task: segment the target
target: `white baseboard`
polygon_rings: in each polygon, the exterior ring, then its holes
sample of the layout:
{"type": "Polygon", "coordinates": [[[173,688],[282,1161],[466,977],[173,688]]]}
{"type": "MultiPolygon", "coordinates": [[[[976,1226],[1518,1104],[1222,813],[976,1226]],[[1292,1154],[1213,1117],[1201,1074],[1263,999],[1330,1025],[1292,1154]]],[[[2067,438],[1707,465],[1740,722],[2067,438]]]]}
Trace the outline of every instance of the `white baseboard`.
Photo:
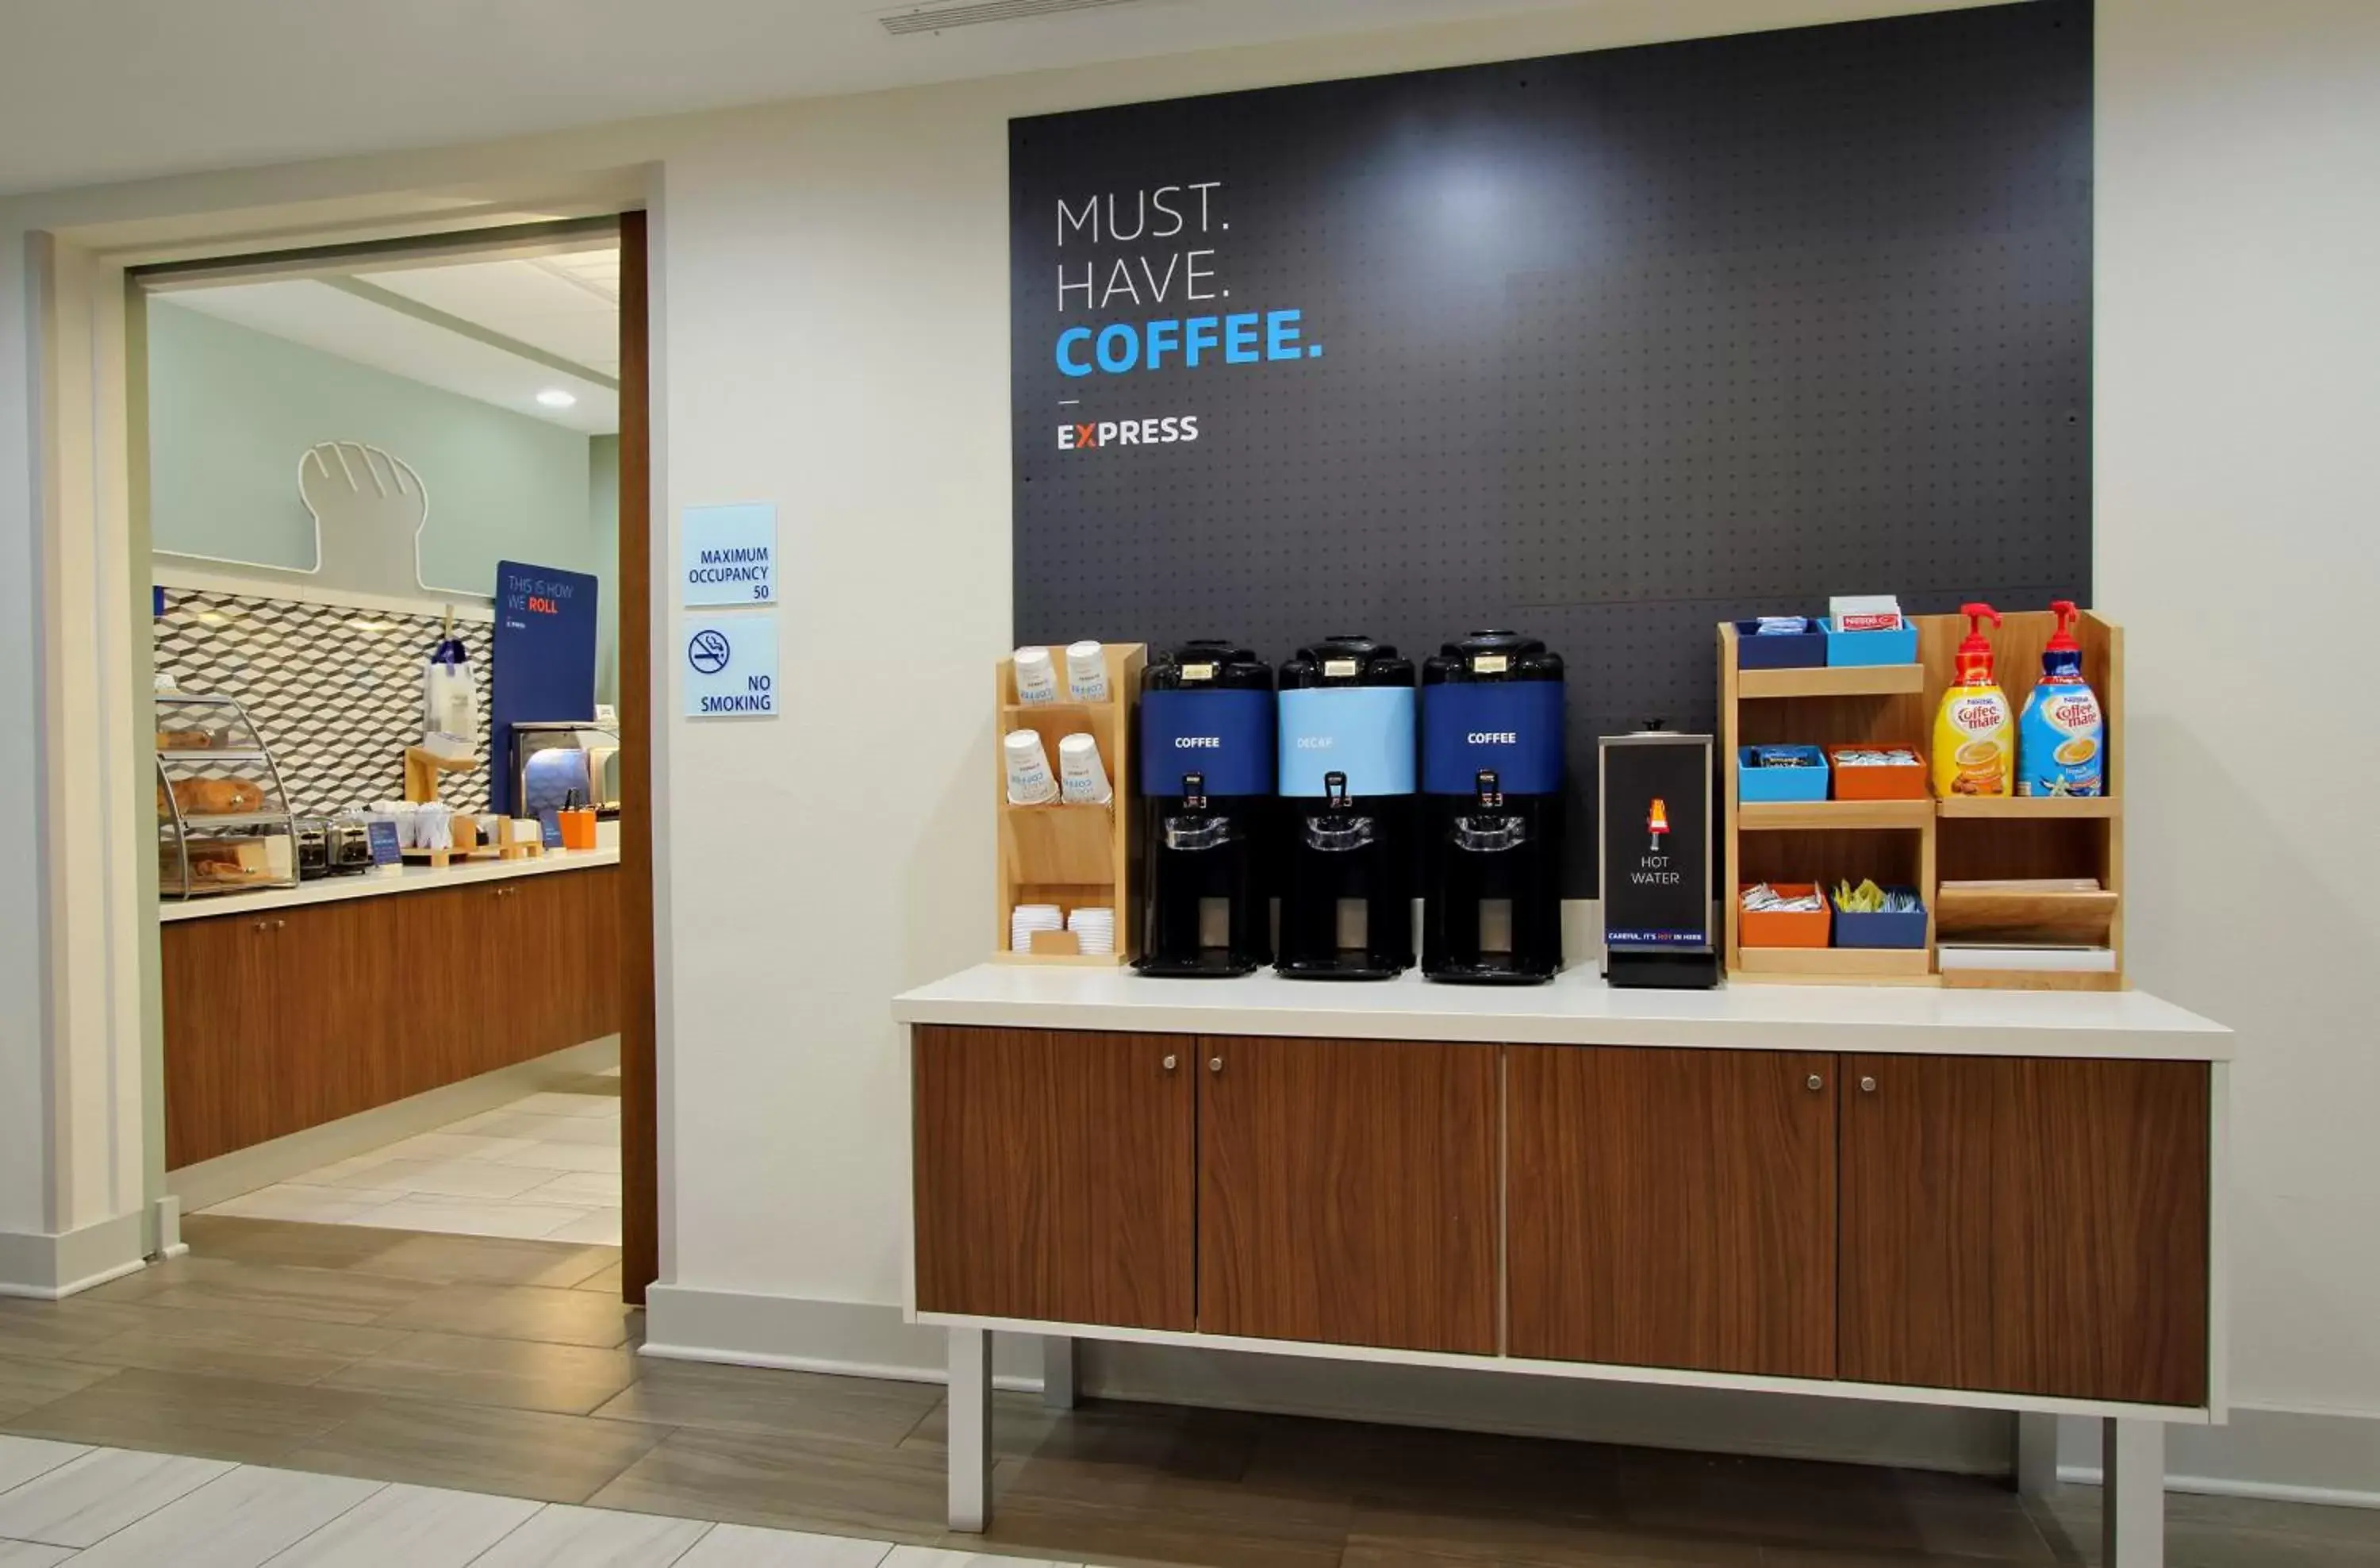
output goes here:
{"type": "MultiPolygon", "coordinates": [[[[2380,1416],[2234,1406],[2225,1426],[2168,1428],[2167,1435],[2168,1490],[2363,1508],[2380,1508],[2380,1416]]],[[[2060,1421],[2058,1475],[2063,1481],[2101,1485],[2098,1422],[2070,1418],[2060,1421]]]]}
{"type": "Polygon", "coordinates": [[[142,1215],[138,1209],[59,1234],[0,1232],[0,1296],[56,1301],[143,1268],[142,1215]]]}
{"type": "MultiPolygon", "coordinates": [[[[1516,1378],[1511,1375],[1086,1342],[1078,1390],[1096,1397],[1714,1452],[1880,1464],[1974,1474],[2005,1474],[2010,1467],[2014,1417],[1998,1413],[1712,1391],[1516,1378]]],[[[945,1330],[907,1323],[896,1307],[656,1284],[648,1291],[646,1355],[938,1383],[944,1380],[945,1330]]],[[[1038,1342],[1028,1336],[995,1335],[994,1381],[1002,1389],[1038,1390],[1041,1384],[1038,1342]]]]}
{"type": "Polygon", "coordinates": [[[619,1036],[613,1035],[421,1093],[416,1096],[167,1173],[165,1185],[185,1216],[252,1191],[518,1100],[560,1079],[607,1069],[618,1064],[619,1036]]]}

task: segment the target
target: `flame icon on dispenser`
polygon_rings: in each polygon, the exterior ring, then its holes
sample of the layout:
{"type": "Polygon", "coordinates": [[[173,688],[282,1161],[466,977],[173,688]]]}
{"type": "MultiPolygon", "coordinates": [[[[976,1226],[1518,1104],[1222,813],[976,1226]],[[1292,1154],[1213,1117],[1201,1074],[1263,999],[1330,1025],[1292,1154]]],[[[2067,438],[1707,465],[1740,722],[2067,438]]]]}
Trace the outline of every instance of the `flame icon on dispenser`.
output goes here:
{"type": "Polygon", "coordinates": [[[1648,849],[1657,853],[1661,849],[1663,837],[1670,831],[1666,809],[1666,800],[1659,796],[1651,800],[1646,824],[1650,839],[1648,849]]]}

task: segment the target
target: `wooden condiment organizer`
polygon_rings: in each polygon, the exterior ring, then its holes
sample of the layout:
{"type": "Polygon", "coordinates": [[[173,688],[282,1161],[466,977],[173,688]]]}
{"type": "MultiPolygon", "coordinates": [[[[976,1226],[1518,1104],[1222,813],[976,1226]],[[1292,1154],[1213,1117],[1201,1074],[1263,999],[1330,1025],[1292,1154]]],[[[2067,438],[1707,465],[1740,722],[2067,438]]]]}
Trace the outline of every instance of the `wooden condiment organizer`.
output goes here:
{"type": "MultiPolygon", "coordinates": [[[[2086,610],[2073,627],[2083,652],[2083,674],[2104,709],[2105,796],[1742,804],[1736,755],[1742,747],[1765,744],[1908,745],[1927,756],[1938,703],[1953,679],[1956,648],[1967,631],[1962,615],[1914,616],[1919,657],[1916,664],[1742,671],[1733,624],[1718,626],[1724,833],[1725,957],[1729,972],[1750,979],[2051,990],[2123,990],[2123,643],[2121,628],[2086,610]],[[1742,944],[1738,888],[1746,883],[1803,881],[1815,877],[1919,887],[1927,906],[1927,942],[1924,950],[1747,948],[1742,944]],[[1937,942],[1946,930],[1977,937],[2104,942],[2114,952],[2114,972],[1938,969],[1937,942]],[[2095,878],[2098,892],[1944,892],[1944,880],[2095,878]]],[[[1991,633],[1995,673],[2016,715],[2039,677],[2041,652],[2056,627],[2056,615],[2044,610],[2009,613],[1991,633]]]]}
{"type": "MultiPolygon", "coordinates": [[[[1110,697],[1103,704],[1068,701],[1029,706],[1018,703],[1012,659],[1001,660],[996,673],[994,778],[998,836],[994,954],[1003,963],[1111,966],[1130,961],[1137,942],[1137,864],[1134,850],[1135,814],[1131,808],[1133,719],[1147,652],[1142,643],[1104,646],[1110,697]],[[1058,770],[1060,739],[1076,732],[1094,735],[1114,795],[1108,805],[1010,805],[998,748],[1000,737],[1020,727],[1039,733],[1053,772],[1058,770]],[[1011,914],[1017,904],[1058,905],[1061,909],[1106,905],[1115,911],[1115,954],[1083,955],[1072,931],[1037,933],[1030,954],[1011,952],[1011,914]]],[[[1063,692],[1065,647],[1054,644],[1049,650],[1063,692]]]]}

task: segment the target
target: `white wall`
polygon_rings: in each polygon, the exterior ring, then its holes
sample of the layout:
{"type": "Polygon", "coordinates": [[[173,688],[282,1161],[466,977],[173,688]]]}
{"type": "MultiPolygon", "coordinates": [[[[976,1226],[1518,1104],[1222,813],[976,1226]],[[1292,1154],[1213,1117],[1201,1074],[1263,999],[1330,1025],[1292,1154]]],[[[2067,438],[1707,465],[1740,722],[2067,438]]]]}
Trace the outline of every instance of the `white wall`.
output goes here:
{"type": "MultiPolygon", "coordinates": [[[[1906,7],[1718,0],[1613,6],[1506,23],[1153,62],[625,128],[508,147],[176,182],[0,210],[0,270],[17,223],[88,222],[655,164],[659,527],[692,503],[774,498],[788,558],[783,721],[668,724],[663,820],[665,1289],[655,1296],[654,1338],[847,1361],[917,1355],[884,1309],[900,1297],[906,1120],[904,1058],[886,997],[980,955],[990,894],[988,668],[1006,639],[1008,586],[1005,123],[1010,115],[1370,70],[1448,64],[1906,7]]],[[[2379,1071],[2355,984],[2380,932],[2362,895],[2380,865],[2374,834],[2336,807],[2370,792],[2374,731],[2336,726],[2368,637],[2355,620],[2380,587],[2368,538],[2375,407],[2368,274],[2380,129],[2372,7],[2362,0],[2101,0],[2098,393],[2099,600],[2131,627],[2133,956],[2142,983],[2239,1027],[2234,1397],[2246,1405],[2380,1416],[2380,1344],[2369,1327],[2380,1276],[2380,1228],[2361,1216],[2380,1168],[2366,1124],[2379,1071]]],[[[18,665],[1,668],[1,810],[25,796],[18,665]]],[[[0,297],[0,472],[20,428],[13,295],[0,297]]],[[[2264,1422],[2191,1449],[2193,1466],[2252,1471],[2237,1450],[2264,1422]]],[[[0,488],[0,549],[18,556],[24,527],[14,485],[0,488]]],[[[0,964],[18,963],[31,926],[0,904],[0,964]]],[[[13,637],[28,596],[0,572],[0,638],[13,637]]],[[[0,1119],[26,1076],[24,1056],[0,1053],[0,1119]]],[[[0,1226],[21,1202],[23,1172],[0,1163],[0,1226]]]]}
{"type": "MultiPolygon", "coordinates": [[[[28,260],[22,237],[1,234],[0,275],[0,820],[30,826],[40,821],[43,804],[42,755],[37,729],[39,621],[33,612],[36,512],[29,403],[28,260]]],[[[0,901],[0,996],[11,1000],[0,1008],[0,1232],[32,1233],[46,1229],[45,1173],[50,1153],[42,1058],[43,937],[36,908],[24,899],[0,901]]],[[[41,836],[32,830],[0,835],[0,886],[30,889],[42,887],[41,836]]]]}
{"type": "Polygon", "coordinates": [[[2371,990],[2380,942],[2380,837],[2366,811],[2380,768],[2380,729],[2353,706],[2369,679],[2371,627],[2380,584],[2380,6],[2353,0],[2099,0],[2095,570],[2099,601],[2129,628],[2130,938],[2137,982],[2239,1030],[2233,1125],[2233,1384],[2242,1404],[2380,1416],[2379,1039],[2371,990]]]}

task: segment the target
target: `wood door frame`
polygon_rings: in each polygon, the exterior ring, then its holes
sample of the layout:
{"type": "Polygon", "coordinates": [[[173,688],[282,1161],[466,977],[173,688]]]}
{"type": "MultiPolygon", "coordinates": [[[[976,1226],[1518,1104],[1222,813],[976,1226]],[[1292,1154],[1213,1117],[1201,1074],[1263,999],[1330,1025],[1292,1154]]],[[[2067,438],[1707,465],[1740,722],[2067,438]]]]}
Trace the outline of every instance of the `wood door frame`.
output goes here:
{"type": "MultiPolygon", "coordinates": [[[[620,616],[622,996],[623,1297],[639,1306],[659,1271],[658,1103],[653,812],[654,749],[663,738],[654,721],[650,310],[648,218],[614,178],[612,183],[619,205],[574,198],[520,203],[518,222],[457,226],[435,209],[389,217],[378,237],[329,238],[312,247],[289,243],[302,225],[273,231],[274,245],[158,242],[116,253],[60,245],[46,275],[114,290],[97,310],[67,311],[49,299],[36,314],[67,352],[86,351],[101,405],[122,407],[127,441],[111,453],[101,432],[77,430],[64,453],[121,480],[121,494],[99,497],[90,521],[143,549],[147,541],[145,278],[245,271],[250,277],[323,271],[346,260],[504,248],[606,223],[616,228],[622,251],[618,580],[620,616]]],[[[140,1003],[141,1074],[128,1112],[140,1128],[141,1248],[152,1256],[181,1246],[164,1198],[161,997],[148,981],[140,1003]]],[[[146,620],[130,615],[120,631],[122,662],[140,678],[123,743],[131,756],[146,755],[145,694],[150,658],[146,620]]],[[[127,973],[155,975],[158,960],[152,887],[149,899],[133,898],[139,959],[127,973]]],[[[146,600],[146,563],[127,553],[118,558],[125,603],[146,600]]],[[[135,770],[139,809],[108,825],[105,837],[145,830],[147,774],[135,770]]],[[[67,758],[69,771],[89,772],[88,758],[67,758]]],[[[56,613],[55,595],[45,595],[44,614],[56,613]]]]}
{"type": "Polygon", "coordinates": [[[621,735],[622,988],[621,1006],[623,1299],[639,1307],[659,1273],[659,1185],[656,975],[652,777],[656,731],[653,695],[649,257],[647,214],[636,210],[620,215],[618,508],[619,715],[621,735]]]}

